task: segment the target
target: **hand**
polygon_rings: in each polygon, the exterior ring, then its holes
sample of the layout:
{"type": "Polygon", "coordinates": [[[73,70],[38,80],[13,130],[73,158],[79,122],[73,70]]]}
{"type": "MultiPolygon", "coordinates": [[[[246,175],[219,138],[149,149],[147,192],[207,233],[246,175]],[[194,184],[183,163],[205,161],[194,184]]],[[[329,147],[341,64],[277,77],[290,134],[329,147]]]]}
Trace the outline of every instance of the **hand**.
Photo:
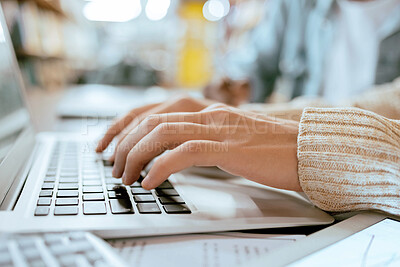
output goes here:
{"type": "MultiPolygon", "coordinates": [[[[162,103],[152,104],[133,109],[123,117],[114,122],[112,126],[107,131],[103,137],[99,142],[95,152],[102,152],[107,148],[114,138],[119,137],[119,140],[117,146],[124,140],[128,133],[136,127],[148,116],[153,114],[157,114],[173,112],[194,112],[199,111],[216,102],[205,99],[196,99],[186,96],[181,96],[162,103]]],[[[115,153],[110,159],[110,161],[114,161],[115,153]]],[[[121,173],[116,173],[117,177],[120,177],[121,173]]]]}
{"type": "Polygon", "coordinates": [[[182,112],[166,114],[150,115],[132,130],[117,147],[113,173],[118,177],[122,176],[124,184],[130,185],[138,179],[143,168],[155,157],[161,155],[155,162],[142,182],[143,189],[151,189],[157,187],[172,174],[192,166],[216,166],[232,174],[244,177],[259,183],[278,188],[301,191],[297,175],[297,143],[298,123],[293,121],[279,120],[260,114],[247,112],[220,104],[207,107],[199,112],[182,112]]]}
{"type": "Polygon", "coordinates": [[[216,101],[235,106],[248,102],[250,98],[250,85],[249,81],[245,80],[240,80],[235,81],[228,78],[224,78],[215,83],[212,83],[205,87],[203,93],[206,98],[216,100],[216,101]]]}

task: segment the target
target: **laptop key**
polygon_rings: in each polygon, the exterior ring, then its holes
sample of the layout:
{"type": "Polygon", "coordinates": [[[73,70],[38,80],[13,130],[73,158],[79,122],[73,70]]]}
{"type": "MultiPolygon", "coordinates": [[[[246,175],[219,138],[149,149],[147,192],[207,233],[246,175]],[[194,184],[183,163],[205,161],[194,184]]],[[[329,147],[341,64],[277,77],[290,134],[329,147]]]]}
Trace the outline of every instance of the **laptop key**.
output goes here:
{"type": "Polygon", "coordinates": [[[79,196],[79,192],[74,190],[59,190],[57,193],[57,197],[73,197],[77,198],[79,196]]]}
{"type": "Polygon", "coordinates": [[[58,187],[58,189],[65,190],[78,190],[79,186],[77,183],[60,183],[58,187]]]}
{"type": "Polygon", "coordinates": [[[141,187],[141,183],[137,181],[136,181],[131,185],[129,186],[131,187],[141,187]]]}
{"type": "Polygon", "coordinates": [[[152,196],[154,195],[134,195],[133,197],[135,202],[139,203],[146,202],[154,202],[156,201],[154,197],[152,196]]]}
{"type": "Polygon", "coordinates": [[[83,180],[101,180],[101,176],[99,175],[83,175],[83,180]]]}
{"type": "Polygon", "coordinates": [[[41,257],[40,253],[37,247],[29,247],[31,248],[27,248],[23,250],[22,251],[23,256],[24,254],[24,258],[30,262],[36,259],[40,259],[41,257]]]}
{"type": "Polygon", "coordinates": [[[159,197],[159,199],[160,203],[164,205],[165,204],[185,204],[185,203],[181,197],[179,196],[162,196],[164,197],[159,197]]]}
{"type": "Polygon", "coordinates": [[[102,185],[102,181],[100,180],[84,180],[83,182],[83,186],[97,186],[102,185]]]}
{"type": "Polygon", "coordinates": [[[126,197],[120,192],[111,191],[109,192],[108,193],[108,198],[111,199],[122,199],[126,197]]]}
{"type": "Polygon", "coordinates": [[[96,169],[86,169],[82,171],[84,175],[99,175],[99,171],[96,167],[96,169]]]}
{"type": "Polygon", "coordinates": [[[51,190],[41,190],[39,196],[42,197],[52,197],[53,193],[53,191],[51,190]]]}
{"type": "Polygon", "coordinates": [[[68,235],[70,240],[75,241],[79,241],[86,240],[86,237],[85,232],[69,232],[68,235]]]}
{"type": "Polygon", "coordinates": [[[57,259],[60,265],[63,266],[78,266],[78,263],[76,262],[79,262],[76,255],[70,254],[62,255],[62,251],[60,254],[61,254],[57,259]]]}
{"type": "Polygon", "coordinates": [[[103,187],[101,186],[84,186],[83,189],[83,193],[102,193],[103,191],[103,187]]]}
{"type": "Polygon", "coordinates": [[[133,195],[144,194],[151,194],[151,191],[147,190],[143,188],[131,188],[131,191],[133,195]]]}
{"type": "MultiPolygon", "coordinates": [[[[79,255],[72,255],[70,254],[84,253],[93,250],[93,246],[90,242],[86,240],[82,240],[82,241],[69,242],[66,244],[59,244],[50,246],[49,248],[52,254],[56,256],[66,255],[70,255],[72,257],[77,256],[79,255]]],[[[88,266],[84,264],[80,265],[72,265],[75,266],[88,266]]]]}
{"type": "Polygon", "coordinates": [[[54,177],[46,177],[44,180],[44,182],[53,182],[51,183],[55,182],[56,178],[54,177]]]}
{"type": "Polygon", "coordinates": [[[114,164],[114,162],[108,160],[104,160],[103,158],[103,165],[106,166],[113,166],[114,164]]]}
{"type": "Polygon", "coordinates": [[[83,204],[83,213],[86,215],[98,215],[105,214],[107,213],[105,203],[103,202],[86,202],[84,203],[83,204]]]}
{"type": "Polygon", "coordinates": [[[47,245],[50,245],[59,244],[63,242],[63,238],[62,235],[57,234],[53,234],[52,233],[48,234],[45,234],[44,236],[44,240],[47,245]]]}
{"type": "Polygon", "coordinates": [[[77,215],[78,213],[78,207],[76,206],[56,206],[54,210],[54,215],[77,215]]]}
{"type": "Polygon", "coordinates": [[[39,206],[50,206],[51,204],[52,198],[48,197],[42,197],[38,199],[37,204],[39,206]]]}
{"type": "Polygon", "coordinates": [[[79,181],[79,179],[77,178],[60,178],[59,181],[61,183],[78,183],[79,181]]]}
{"type": "Polygon", "coordinates": [[[83,201],[101,201],[105,200],[104,194],[100,193],[90,193],[88,194],[83,194],[83,201]]]}
{"type": "Polygon", "coordinates": [[[93,251],[89,251],[85,253],[86,258],[88,259],[90,263],[94,263],[98,264],[96,263],[100,261],[104,258],[103,257],[98,251],[92,250],[93,251]]]}
{"type": "Polygon", "coordinates": [[[107,191],[112,191],[119,190],[117,189],[121,186],[119,185],[111,184],[107,184],[107,191]]]}
{"type": "Polygon", "coordinates": [[[52,189],[50,190],[54,189],[54,183],[46,182],[42,184],[42,189],[52,189]]]}
{"type": "Polygon", "coordinates": [[[170,205],[164,205],[163,207],[165,211],[169,214],[174,214],[191,213],[190,209],[184,204],[176,204],[172,205],[172,204],[170,205]]]}
{"type": "MultiPolygon", "coordinates": [[[[18,238],[17,242],[20,248],[23,249],[34,247],[36,246],[35,242],[37,241],[33,238],[27,237],[19,239],[18,238]]],[[[1,252],[1,248],[0,250],[1,252]]]]}
{"type": "Polygon", "coordinates": [[[0,255],[0,266],[14,266],[12,260],[13,262],[12,258],[11,253],[10,253],[7,251],[3,252],[1,252],[0,255]]]}
{"type": "Polygon", "coordinates": [[[78,174],[78,172],[63,172],[65,173],[60,173],[60,177],[70,177],[72,178],[80,176],[78,174]]]}
{"type": "Polygon", "coordinates": [[[107,185],[108,184],[118,184],[118,185],[122,184],[122,180],[120,177],[119,179],[115,178],[106,178],[105,180],[107,185]]]}
{"type": "Polygon", "coordinates": [[[137,207],[140,213],[151,213],[158,214],[162,212],[156,203],[139,203],[138,202],[137,207]]]}
{"type": "Polygon", "coordinates": [[[56,171],[48,171],[46,174],[46,176],[55,176],[56,175],[56,171]]]}
{"type": "Polygon", "coordinates": [[[65,167],[64,165],[61,169],[61,173],[73,173],[71,172],[77,173],[79,171],[77,166],[75,163],[75,166],[71,166],[65,167]]]}
{"type": "Polygon", "coordinates": [[[110,205],[111,211],[113,214],[123,214],[134,213],[134,212],[131,201],[129,199],[123,198],[125,199],[112,199],[109,201],[110,205]]]}
{"type": "Polygon", "coordinates": [[[37,216],[45,216],[49,214],[49,212],[50,208],[48,207],[43,206],[40,206],[36,207],[34,215],[37,216]]]}
{"type": "Polygon", "coordinates": [[[179,196],[178,192],[174,189],[157,189],[156,187],[156,194],[159,196],[179,196]]]}
{"type": "Polygon", "coordinates": [[[77,198],[59,198],[61,199],[56,199],[55,205],[58,206],[71,206],[78,205],[78,201],[79,202],[77,198]]]}
{"type": "Polygon", "coordinates": [[[157,188],[162,189],[173,189],[173,188],[172,184],[168,181],[164,181],[162,184],[157,187],[157,188]]]}

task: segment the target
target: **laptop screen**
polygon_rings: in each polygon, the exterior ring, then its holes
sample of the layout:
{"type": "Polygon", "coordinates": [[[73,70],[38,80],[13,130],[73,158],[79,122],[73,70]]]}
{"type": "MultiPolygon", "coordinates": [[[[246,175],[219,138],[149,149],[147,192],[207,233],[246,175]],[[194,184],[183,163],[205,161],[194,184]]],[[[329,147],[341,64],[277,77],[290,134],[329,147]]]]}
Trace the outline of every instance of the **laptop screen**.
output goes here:
{"type": "Polygon", "coordinates": [[[19,75],[15,65],[14,55],[10,46],[9,48],[10,43],[8,42],[9,38],[4,20],[0,10],[0,90],[0,165],[12,149],[19,135],[29,123],[29,115],[24,103],[21,93],[21,85],[17,75],[19,75]]]}

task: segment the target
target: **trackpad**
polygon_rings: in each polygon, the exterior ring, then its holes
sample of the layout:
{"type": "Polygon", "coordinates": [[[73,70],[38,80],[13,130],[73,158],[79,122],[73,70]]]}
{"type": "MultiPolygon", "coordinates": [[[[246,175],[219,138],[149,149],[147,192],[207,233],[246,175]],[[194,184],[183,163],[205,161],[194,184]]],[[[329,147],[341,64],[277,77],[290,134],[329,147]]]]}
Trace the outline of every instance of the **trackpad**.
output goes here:
{"type": "Polygon", "coordinates": [[[242,178],[238,178],[230,180],[210,179],[191,175],[186,177],[186,174],[184,179],[181,175],[177,180],[181,194],[194,206],[195,210],[194,215],[198,214],[200,219],[243,218],[276,217],[302,217],[313,216],[316,210],[309,202],[302,198],[294,196],[293,193],[282,190],[271,189],[251,182],[248,182],[242,178]]]}

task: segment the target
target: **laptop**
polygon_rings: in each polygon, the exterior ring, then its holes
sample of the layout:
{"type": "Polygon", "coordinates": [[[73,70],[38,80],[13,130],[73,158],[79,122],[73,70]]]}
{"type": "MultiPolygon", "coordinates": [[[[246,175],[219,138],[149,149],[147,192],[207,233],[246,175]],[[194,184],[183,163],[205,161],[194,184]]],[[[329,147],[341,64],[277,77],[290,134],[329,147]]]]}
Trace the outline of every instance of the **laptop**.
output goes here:
{"type": "Polygon", "coordinates": [[[271,188],[253,183],[241,178],[220,179],[187,173],[180,173],[173,175],[157,189],[149,191],[142,188],[138,182],[130,186],[121,185],[121,181],[111,176],[111,166],[98,155],[94,153],[95,140],[84,134],[50,133],[34,133],[24,96],[23,86],[3,14],[0,9],[0,232],[13,232],[26,233],[31,232],[88,230],[104,238],[192,233],[294,226],[328,224],[334,222],[332,217],[315,207],[305,198],[295,193],[271,188]]]}

